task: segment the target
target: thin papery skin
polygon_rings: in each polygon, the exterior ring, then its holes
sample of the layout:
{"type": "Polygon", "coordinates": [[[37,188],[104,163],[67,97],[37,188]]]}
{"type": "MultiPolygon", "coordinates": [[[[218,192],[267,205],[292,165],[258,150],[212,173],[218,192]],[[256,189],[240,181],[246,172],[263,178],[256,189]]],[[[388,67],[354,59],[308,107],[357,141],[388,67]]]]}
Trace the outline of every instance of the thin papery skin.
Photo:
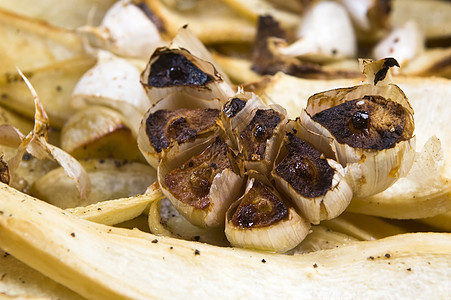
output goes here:
{"type": "Polygon", "coordinates": [[[26,151],[39,159],[50,158],[56,160],[64,169],[66,174],[73,179],[76,184],[80,196],[80,200],[86,199],[90,192],[90,181],[88,175],[78,161],[68,154],[59,148],[52,145],[47,142],[47,130],[49,126],[49,122],[48,118],[36,92],[28,80],[18,68],[19,73],[29,88],[35,103],[35,122],[33,131],[26,136],[20,137],[20,134],[16,133],[21,140],[20,145],[18,145],[17,154],[12,158],[8,162],[11,174],[14,174],[14,171],[18,166],[22,158],[26,151]]]}

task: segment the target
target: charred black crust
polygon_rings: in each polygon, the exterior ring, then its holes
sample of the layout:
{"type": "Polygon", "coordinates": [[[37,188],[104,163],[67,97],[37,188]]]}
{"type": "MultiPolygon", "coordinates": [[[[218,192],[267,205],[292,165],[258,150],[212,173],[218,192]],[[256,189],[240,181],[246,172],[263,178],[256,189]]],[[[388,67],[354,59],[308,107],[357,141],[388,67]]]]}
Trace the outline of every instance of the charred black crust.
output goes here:
{"type": "Polygon", "coordinates": [[[375,85],[380,81],[384,80],[387,74],[388,70],[392,67],[397,66],[395,67],[400,67],[399,63],[396,60],[396,59],[390,57],[385,59],[383,66],[375,75],[374,80],[374,85],[375,85]]]}
{"type": "Polygon", "coordinates": [[[238,98],[233,98],[225,104],[223,108],[223,112],[228,118],[232,118],[245,107],[246,103],[246,101],[238,98]]]}
{"type": "Polygon", "coordinates": [[[284,202],[275,194],[272,192],[271,188],[259,181],[255,179],[253,186],[242,199],[231,220],[234,226],[242,228],[256,228],[269,226],[282,220],[288,217],[288,209],[284,202]],[[265,199],[262,201],[266,201],[266,205],[262,206],[260,202],[254,203],[255,199],[265,199]]]}
{"type": "Polygon", "coordinates": [[[292,133],[287,133],[287,140],[285,147],[287,154],[275,167],[275,172],[292,186],[295,191],[305,197],[312,198],[325,195],[331,187],[334,171],[330,166],[327,161],[318,150],[292,133]]]}
{"type": "Polygon", "coordinates": [[[147,81],[148,86],[157,87],[182,86],[188,85],[193,86],[203,86],[214,80],[211,76],[205,73],[198,67],[181,53],[176,53],[170,50],[162,50],[158,55],[157,59],[152,63],[147,81]]]}

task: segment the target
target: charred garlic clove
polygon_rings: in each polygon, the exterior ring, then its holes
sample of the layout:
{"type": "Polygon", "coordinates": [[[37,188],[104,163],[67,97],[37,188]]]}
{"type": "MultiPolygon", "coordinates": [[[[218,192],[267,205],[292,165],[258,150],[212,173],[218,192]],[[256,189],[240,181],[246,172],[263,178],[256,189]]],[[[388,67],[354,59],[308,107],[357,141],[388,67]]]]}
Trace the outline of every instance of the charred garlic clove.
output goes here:
{"type": "Polygon", "coordinates": [[[244,195],[233,204],[227,211],[225,232],[228,240],[234,246],[283,253],[294,248],[305,238],[309,231],[310,227],[310,223],[299,215],[292,206],[285,201],[277,191],[261,176],[252,176],[249,181],[244,195]]]}
{"type": "Polygon", "coordinates": [[[99,27],[85,26],[80,28],[79,31],[84,32],[91,33],[97,38],[96,42],[100,44],[101,48],[106,49],[120,56],[139,58],[147,60],[157,47],[160,47],[166,44],[161,37],[158,26],[152,20],[152,13],[145,3],[136,4],[129,0],[122,0],[115,3],[106,13],[99,27]]]}
{"type": "Polygon", "coordinates": [[[212,140],[182,152],[176,150],[177,146],[173,147],[169,153],[162,158],[158,168],[158,179],[163,192],[177,210],[191,223],[200,227],[217,227],[224,226],[225,212],[229,207],[240,195],[242,191],[242,179],[236,170],[235,159],[229,147],[221,137],[217,137],[212,140]]]}
{"type": "Polygon", "coordinates": [[[230,125],[232,133],[232,139],[235,138],[238,150],[243,155],[244,167],[248,170],[252,169],[266,175],[270,172],[274,160],[282,140],[287,120],[287,113],[285,109],[278,105],[267,106],[255,95],[247,92],[240,97],[244,99],[248,98],[243,109],[233,115],[234,106],[240,107],[242,99],[234,97],[223,109],[225,117],[230,116],[230,125]]]}
{"type": "Polygon", "coordinates": [[[184,151],[186,147],[191,147],[195,144],[203,143],[219,130],[216,122],[220,112],[220,104],[217,100],[206,101],[181,94],[172,94],[149,109],[142,120],[138,135],[138,146],[142,153],[145,157],[149,164],[156,168],[163,152],[168,151],[171,146],[177,143],[179,151],[184,151]],[[183,103],[190,103],[184,107],[183,103]]]}
{"type": "Polygon", "coordinates": [[[164,47],[156,50],[153,54],[145,70],[141,75],[141,82],[147,92],[149,98],[152,103],[157,103],[166,95],[176,92],[182,92],[197,97],[208,99],[219,99],[225,102],[228,98],[234,94],[233,90],[224,80],[222,76],[216,69],[212,63],[201,59],[193,55],[188,51],[182,48],[174,49],[164,47]]]}
{"type": "Polygon", "coordinates": [[[317,133],[328,141],[332,139],[331,145],[339,162],[344,166],[348,166],[355,197],[366,197],[382,191],[392,185],[398,178],[407,174],[413,162],[415,147],[413,111],[406,96],[399,87],[393,84],[386,84],[388,71],[394,60],[386,59],[387,60],[373,62],[365,66],[364,72],[371,83],[353,87],[336,89],[316,94],[309,98],[306,110],[301,113],[301,122],[310,130],[317,133]]]}
{"type": "Polygon", "coordinates": [[[277,187],[292,199],[303,215],[313,224],[317,224],[322,220],[326,220],[336,217],[344,211],[349,204],[352,198],[352,192],[351,188],[345,179],[346,171],[340,164],[331,159],[326,159],[324,155],[305,140],[311,140],[310,135],[315,135],[308,132],[298,123],[291,121],[289,126],[293,127],[292,132],[288,132],[285,137],[284,141],[275,162],[275,166],[272,172],[277,187]]]}

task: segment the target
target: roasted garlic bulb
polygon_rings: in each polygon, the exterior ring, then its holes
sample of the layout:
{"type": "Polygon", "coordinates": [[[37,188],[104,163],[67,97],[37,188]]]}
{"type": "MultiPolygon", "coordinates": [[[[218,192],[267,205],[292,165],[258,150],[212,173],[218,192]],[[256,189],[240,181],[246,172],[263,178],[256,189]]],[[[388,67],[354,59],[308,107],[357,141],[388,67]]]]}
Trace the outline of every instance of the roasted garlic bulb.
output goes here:
{"type": "Polygon", "coordinates": [[[331,153],[331,147],[337,159],[343,166],[348,166],[355,197],[366,197],[382,191],[389,187],[399,178],[408,172],[413,161],[415,150],[415,145],[413,111],[406,96],[399,87],[389,82],[389,68],[398,64],[394,59],[386,59],[381,61],[371,62],[365,65],[364,71],[370,83],[348,88],[342,88],[319,93],[310,97],[306,109],[301,114],[301,121],[307,128],[323,137],[323,152],[331,153]]]}

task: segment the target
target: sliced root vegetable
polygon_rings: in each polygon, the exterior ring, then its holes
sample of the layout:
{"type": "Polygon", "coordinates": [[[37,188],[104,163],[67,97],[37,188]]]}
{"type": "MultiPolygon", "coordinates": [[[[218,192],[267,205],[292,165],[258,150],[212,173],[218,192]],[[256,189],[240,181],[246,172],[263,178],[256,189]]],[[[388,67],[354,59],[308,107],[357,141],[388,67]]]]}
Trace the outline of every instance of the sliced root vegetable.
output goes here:
{"type": "Polygon", "coordinates": [[[41,273],[86,297],[111,299],[196,296],[201,297],[256,297],[263,294],[268,297],[295,297],[301,294],[307,297],[327,297],[331,295],[342,297],[366,295],[370,297],[426,297],[439,298],[448,296],[451,255],[451,235],[446,233],[406,234],[376,241],[355,243],[335,249],[300,255],[289,256],[238,249],[222,248],[204,244],[156,236],[133,230],[119,229],[92,223],[70,215],[56,208],[1,184],[0,189],[0,247],[41,273]],[[202,281],[202,290],[191,288],[198,285],[202,281]],[[256,278],[248,274],[265,274],[256,278]],[[398,284],[401,277],[403,284],[398,284]]]}
{"type": "Polygon", "coordinates": [[[153,183],[145,193],[127,198],[125,198],[103,201],[83,207],[68,208],[66,211],[73,215],[77,216],[83,219],[106,225],[114,225],[131,220],[142,214],[153,202],[160,200],[163,196],[161,191],[159,188],[158,183],[153,183]]]}

